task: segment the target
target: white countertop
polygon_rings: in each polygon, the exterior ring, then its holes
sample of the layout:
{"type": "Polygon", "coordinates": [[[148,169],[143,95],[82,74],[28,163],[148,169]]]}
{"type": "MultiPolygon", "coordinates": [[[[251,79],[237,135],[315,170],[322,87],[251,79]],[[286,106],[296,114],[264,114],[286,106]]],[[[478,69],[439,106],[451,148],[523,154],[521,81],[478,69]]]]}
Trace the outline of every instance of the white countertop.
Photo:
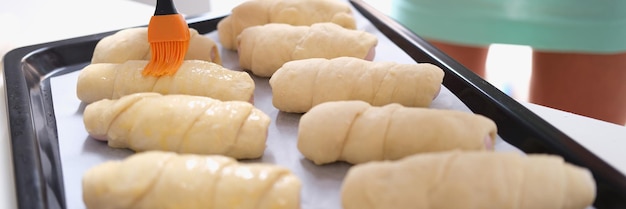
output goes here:
{"type": "MultiPolygon", "coordinates": [[[[127,0],[57,0],[53,1],[39,0],[25,0],[17,1],[1,0],[3,5],[0,9],[0,26],[3,30],[0,40],[0,57],[10,50],[18,47],[70,38],[128,27],[146,24],[153,12],[153,7],[127,0]]],[[[537,105],[521,102],[528,108],[567,134],[571,137],[622,172],[626,174],[626,152],[621,151],[626,147],[626,127],[612,124],[581,116],[537,105]]],[[[6,114],[6,103],[4,85],[4,77],[0,81],[1,92],[0,90],[0,119],[0,208],[17,208],[15,195],[13,173],[9,135],[6,114]]],[[[210,5],[214,8],[223,8],[233,4],[232,2],[224,4],[220,2],[220,5],[210,5]]],[[[5,73],[2,69],[1,77],[5,73]]]]}

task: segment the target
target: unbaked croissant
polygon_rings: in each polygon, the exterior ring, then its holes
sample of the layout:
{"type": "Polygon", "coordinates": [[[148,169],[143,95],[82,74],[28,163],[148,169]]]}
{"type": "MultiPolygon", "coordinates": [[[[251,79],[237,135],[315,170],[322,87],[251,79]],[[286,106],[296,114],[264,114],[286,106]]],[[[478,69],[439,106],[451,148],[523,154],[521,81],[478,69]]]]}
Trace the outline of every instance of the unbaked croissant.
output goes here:
{"type": "MultiPolygon", "coordinates": [[[[121,30],[100,40],[95,47],[91,63],[123,63],[129,60],[149,60],[151,56],[151,51],[147,36],[147,27],[139,27],[135,28],[130,28],[121,30]]],[[[208,37],[201,35],[194,29],[190,27],[190,38],[189,47],[184,60],[203,60],[216,63],[221,65],[221,58],[216,43],[208,37]]]]}
{"type": "Polygon", "coordinates": [[[242,32],[238,38],[239,42],[239,62],[241,67],[250,71],[256,75],[263,77],[271,77],[273,73],[285,63],[289,61],[311,58],[333,58],[345,56],[371,60],[375,57],[374,49],[378,42],[376,35],[363,31],[346,29],[332,23],[317,23],[310,26],[295,26],[286,24],[274,23],[264,25],[249,27],[242,32]]]}
{"type": "Polygon", "coordinates": [[[293,25],[309,25],[321,22],[331,22],[349,29],[356,29],[356,23],[353,17],[350,6],[344,2],[333,0],[250,0],[242,3],[234,8],[229,16],[223,19],[218,23],[217,28],[220,42],[225,49],[237,50],[237,36],[245,29],[252,26],[262,25],[270,23],[283,23],[293,25]]]}
{"type": "Polygon", "coordinates": [[[340,57],[332,59],[315,58],[291,61],[286,63],[274,73],[270,80],[273,96],[272,100],[275,107],[281,111],[298,113],[305,112],[314,106],[327,101],[348,100],[361,100],[377,106],[393,103],[397,103],[411,107],[428,107],[439,92],[444,74],[441,68],[431,64],[402,64],[391,62],[373,62],[351,57],[340,57]]]}
{"type": "Polygon", "coordinates": [[[367,102],[356,101],[343,101],[327,102],[316,106],[302,116],[299,122],[297,147],[306,158],[311,160],[316,164],[324,164],[339,161],[344,161],[354,164],[380,160],[396,160],[417,153],[434,152],[458,149],[465,150],[480,150],[491,149],[495,140],[497,132],[496,124],[491,120],[483,116],[472,113],[454,110],[403,107],[397,104],[391,104],[380,107],[370,106],[367,102]]]}
{"type": "Polygon", "coordinates": [[[342,186],[342,204],[344,209],[370,209],[407,208],[420,209],[453,208],[508,209],[583,209],[591,205],[595,198],[595,183],[590,172],[586,169],[565,162],[558,156],[537,154],[523,155],[511,152],[467,152],[452,151],[446,152],[414,155],[395,162],[372,162],[354,166],[348,171],[342,186]]]}
{"type": "Polygon", "coordinates": [[[301,181],[286,168],[277,165],[256,163],[242,164],[231,158],[217,155],[208,155],[177,154],[168,152],[152,151],[135,154],[122,161],[109,161],[91,168],[83,176],[82,183],[83,201],[88,209],[169,209],[173,208],[190,209],[225,209],[229,208],[250,209],[300,209],[300,199],[301,181]]]}
{"type": "Polygon", "coordinates": [[[161,95],[157,93],[137,93],[125,96],[117,100],[101,100],[87,105],[83,114],[84,126],[92,138],[108,140],[108,145],[115,148],[129,148],[136,151],[159,150],[174,151],[184,153],[209,154],[220,154],[239,159],[259,158],[263,155],[266,145],[266,141],[270,119],[267,115],[248,102],[236,101],[228,101],[224,102],[206,97],[185,95],[161,95]]]}
{"type": "Polygon", "coordinates": [[[149,76],[143,76],[142,72],[148,60],[131,60],[120,64],[103,63],[91,64],[87,66],[80,72],[77,83],[77,96],[82,102],[89,103],[104,99],[116,99],[129,94],[143,92],[155,92],[163,94],[185,94],[211,97],[217,99],[227,101],[235,100],[240,101],[250,101],[253,95],[255,84],[249,74],[245,72],[229,70],[217,64],[205,61],[195,60],[186,60],[174,75],[157,77],[149,76]]]}

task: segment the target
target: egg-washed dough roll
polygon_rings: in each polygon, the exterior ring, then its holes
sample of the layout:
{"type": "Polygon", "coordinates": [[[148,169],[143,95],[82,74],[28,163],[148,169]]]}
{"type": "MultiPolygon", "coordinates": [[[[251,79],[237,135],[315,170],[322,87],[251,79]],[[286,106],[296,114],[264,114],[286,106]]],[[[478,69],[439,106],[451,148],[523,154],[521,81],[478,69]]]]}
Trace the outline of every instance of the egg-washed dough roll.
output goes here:
{"type": "Polygon", "coordinates": [[[595,183],[590,172],[586,169],[564,162],[562,158],[552,155],[532,154],[527,156],[511,152],[468,152],[450,151],[446,152],[414,155],[395,162],[372,162],[354,166],[348,171],[342,186],[342,204],[344,209],[372,209],[405,208],[423,209],[438,208],[525,209],[547,208],[554,209],[583,209],[591,205],[595,198],[595,183]]]}
{"type": "Polygon", "coordinates": [[[270,118],[264,113],[248,102],[236,101],[220,101],[206,97],[185,95],[161,95],[157,93],[138,93],[125,96],[117,100],[101,100],[87,105],[83,114],[84,125],[89,135],[96,139],[107,140],[110,147],[117,148],[127,148],[137,151],[160,150],[184,153],[207,154],[220,154],[239,159],[252,159],[261,157],[264,153],[270,118]]]}
{"type": "MultiPolygon", "coordinates": [[[[147,35],[147,27],[134,28],[124,29],[117,32],[100,40],[97,44],[94,51],[91,63],[123,63],[129,60],[150,60],[151,54],[150,44],[147,35]]],[[[208,37],[201,35],[194,29],[190,27],[190,38],[189,47],[184,60],[203,60],[216,63],[221,65],[221,58],[216,43],[208,37]]]]}
{"type": "Polygon", "coordinates": [[[420,153],[443,151],[458,149],[463,150],[491,150],[496,137],[497,131],[496,125],[491,119],[473,113],[454,110],[403,107],[397,104],[391,104],[380,107],[371,106],[363,101],[352,100],[354,101],[343,101],[327,102],[316,106],[302,116],[299,123],[297,147],[304,156],[318,165],[340,161],[356,164],[380,160],[396,160],[413,154],[420,153]]]}
{"type": "Polygon", "coordinates": [[[247,28],[240,34],[239,39],[240,43],[238,52],[240,65],[243,69],[247,69],[256,75],[263,77],[270,77],[279,68],[285,63],[289,61],[310,58],[333,58],[345,56],[372,60],[375,55],[374,49],[378,42],[377,37],[364,31],[346,29],[332,23],[317,23],[310,26],[294,26],[286,24],[274,23],[261,26],[255,26],[247,28]]]}
{"type": "Polygon", "coordinates": [[[121,64],[103,63],[91,64],[87,66],[80,72],[77,83],[77,96],[82,102],[89,103],[104,99],[116,99],[122,96],[142,92],[155,92],[163,94],[184,94],[210,97],[225,101],[237,100],[238,101],[251,101],[254,92],[255,84],[249,74],[245,72],[229,70],[217,64],[205,61],[197,60],[190,60],[184,61],[178,71],[173,76],[164,76],[158,77],[141,75],[143,70],[148,61],[144,60],[130,60],[121,64]]]}
{"type": "Polygon", "coordinates": [[[152,151],[132,155],[122,161],[109,161],[90,168],[83,176],[82,183],[83,201],[88,209],[105,209],[118,208],[131,209],[148,208],[152,209],[171,208],[198,209],[225,209],[229,208],[248,209],[300,209],[301,180],[288,169],[277,165],[260,163],[239,163],[234,159],[217,155],[205,155],[177,154],[169,152],[152,151]]]}
{"type": "Polygon", "coordinates": [[[233,8],[231,14],[220,21],[217,26],[219,40],[223,47],[228,49],[237,50],[237,36],[245,29],[252,26],[262,25],[270,23],[283,23],[293,25],[310,25],[321,22],[332,22],[348,29],[356,29],[356,21],[352,15],[351,6],[344,2],[333,0],[248,0],[233,8]]]}
{"type": "Polygon", "coordinates": [[[288,62],[278,69],[270,79],[273,95],[273,105],[278,109],[285,112],[305,112],[314,106],[327,101],[348,100],[360,100],[365,101],[375,106],[380,106],[392,103],[397,103],[410,107],[428,107],[439,92],[444,75],[443,70],[434,65],[425,63],[419,64],[402,64],[391,62],[375,62],[349,57],[341,57],[333,59],[316,58],[292,61],[288,62]]]}

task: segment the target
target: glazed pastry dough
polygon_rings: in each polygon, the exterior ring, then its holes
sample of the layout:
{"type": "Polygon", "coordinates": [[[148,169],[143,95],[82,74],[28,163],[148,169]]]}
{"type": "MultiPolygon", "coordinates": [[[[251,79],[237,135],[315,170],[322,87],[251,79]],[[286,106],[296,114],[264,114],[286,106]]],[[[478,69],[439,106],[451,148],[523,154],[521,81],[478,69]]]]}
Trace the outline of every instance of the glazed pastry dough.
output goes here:
{"type": "Polygon", "coordinates": [[[417,153],[434,152],[458,149],[465,150],[480,150],[491,149],[497,134],[496,124],[491,120],[483,116],[463,111],[422,108],[409,108],[396,104],[391,104],[380,107],[374,107],[362,101],[337,101],[323,103],[316,106],[302,116],[299,122],[297,147],[306,158],[311,160],[316,164],[324,164],[339,161],[344,161],[354,164],[380,160],[395,160],[417,153]]]}
{"type": "Polygon", "coordinates": [[[136,151],[158,150],[173,151],[184,153],[209,154],[220,154],[239,159],[249,159],[261,157],[264,153],[270,117],[249,103],[238,101],[230,101],[224,102],[206,97],[185,95],[161,95],[157,93],[135,93],[116,100],[101,100],[87,105],[83,114],[84,126],[91,137],[98,139],[108,139],[108,145],[115,148],[129,148],[136,151]]]}
{"type": "Polygon", "coordinates": [[[252,98],[255,86],[254,82],[248,73],[239,71],[235,71],[227,69],[217,64],[205,61],[195,60],[189,60],[185,61],[177,72],[172,76],[152,77],[154,76],[143,76],[142,72],[148,61],[140,60],[131,60],[121,64],[100,63],[87,65],[79,74],[77,86],[77,95],[80,100],[86,103],[90,103],[103,99],[116,99],[122,96],[140,92],[155,92],[163,94],[185,94],[202,96],[206,96],[225,101],[237,100],[240,101],[248,101],[252,98]]]}
{"type": "Polygon", "coordinates": [[[364,31],[352,30],[346,29],[332,23],[317,23],[310,26],[294,26],[286,24],[272,23],[261,26],[255,26],[247,28],[240,34],[239,39],[240,43],[238,52],[240,65],[243,69],[251,70],[253,74],[263,77],[270,77],[279,68],[285,63],[289,61],[310,58],[333,58],[345,56],[365,59],[368,58],[373,58],[373,51],[378,42],[377,37],[364,31]]]}
{"type": "Polygon", "coordinates": [[[282,111],[299,113],[308,111],[311,107],[324,102],[342,100],[361,100],[377,106],[393,103],[397,103],[410,107],[428,107],[439,92],[444,74],[440,68],[431,64],[400,64],[392,62],[373,62],[350,57],[341,57],[333,59],[316,58],[292,61],[285,64],[269,79],[273,94],[273,106],[282,111]]]}
{"type": "MultiPolygon", "coordinates": [[[[151,56],[150,47],[147,37],[147,27],[141,27],[137,28],[132,28],[121,30],[100,40],[97,44],[91,61],[93,63],[123,63],[129,60],[149,60],[151,56]]],[[[203,60],[216,63],[221,65],[221,58],[216,43],[211,39],[201,35],[194,29],[190,27],[190,38],[189,47],[184,60],[203,60]]]]}
{"type": "Polygon", "coordinates": [[[591,174],[587,169],[566,163],[558,156],[534,154],[526,156],[510,152],[465,152],[452,151],[448,152],[414,155],[395,162],[372,162],[354,166],[348,171],[342,186],[342,204],[344,209],[371,209],[404,208],[427,209],[441,208],[526,209],[546,208],[553,209],[583,209],[591,205],[595,198],[595,183],[591,174]]]}
{"type": "Polygon", "coordinates": [[[356,22],[352,15],[351,7],[344,2],[333,0],[250,0],[242,3],[234,8],[229,16],[221,20],[217,26],[219,40],[223,47],[233,50],[237,50],[237,36],[245,29],[252,26],[262,25],[270,23],[283,23],[293,25],[304,25],[306,26],[321,22],[332,22],[348,29],[356,29],[356,22]]]}
{"type": "Polygon", "coordinates": [[[84,175],[82,181],[83,201],[88,209],[136,209],[143,208],[158,209],[173,208],[196,209],[223,209],[228,208],[251,209],[300,209],[300,199],[301,181],[286,168],[269,164],[242,164],[231,158],[215,155],[196,155],[186,154],[178,155],[174,153],[155,151],[133,154],[122,161],[109,161],[91,168],[84,175]]]}

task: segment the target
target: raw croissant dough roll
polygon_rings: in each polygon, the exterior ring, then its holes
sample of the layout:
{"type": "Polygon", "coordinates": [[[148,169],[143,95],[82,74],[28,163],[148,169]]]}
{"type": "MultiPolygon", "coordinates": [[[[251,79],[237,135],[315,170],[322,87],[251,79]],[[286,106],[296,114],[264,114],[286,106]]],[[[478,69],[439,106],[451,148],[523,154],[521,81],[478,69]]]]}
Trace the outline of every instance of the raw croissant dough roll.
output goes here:
{"type": "Polygon", "coordinates": [[[491,149],[495,140],[497,132],[496,124],[491,120],[483,116],[461,111],[423,108],[410,108],[395,104],[391,104],[380,107],[374,107],[362,101],[337,101],[323,103],[316,106],[302,116],[299,123],[298,136],[298,148],[303,155],[317,164],[324,164],[339,161],[344,161],[354,164],[382,160],[396,160],[416,153],[433,152],[458,149],[465,150],[480,150],[491,149]]]}
{"type": "Polygon", "coordinates": [[[152,151],[135,154],[122,161],[109,161],[89,169],[84,175],[82,181],[83,201],[88,209],[136,209],[143,208],[158,209],[173,208],[196,209],[224,209],[228,208],[251,209],[300,209],[300,199],[301,181],[287,169],[276,165],[266,164],[241,164],[230,158],[217,155],[179,155],[167,152],[152,151]]]}
{"type": "Polygon", "coordinates": [[[256,75],[263,77],[270,77],[279,68],[285,63],[289,61],[310,58],[333,58],[345,56],[372,60],[374,56],[374,49],[378,41],[376,36],[363,31],[346,29],[332,23],[317,23],[310,26],[294,26],[286,24],[272,23],[261,26],[255,26],[245,29],[238,38],[240,43],[238,52],[240,65],[243,69],[247,69],[256,75]]]}
{"type": "Polygon", "coordinates": [[[161,95],[157,93],[138,93],[122,97],[118,100],[101,100],[87,105],[83,114],[84,126],[92,138],[108,140],[108,145],[115,148],[129,148],[136,151],[158,150],[173,151],[184,153],[209,154],[220,154],[239,159],[249,159],[261,157],[264,152],[270,118],[264,113],[249,103],[238,101],[230,101],[224,102],[206,97],[183,95],[161,95]]]}
{"type": "Polygon", "coordinates": [[[262,25],[270,23],[283,23],[293,25],[304,25],[306,26],[321,22],[332,22],[348,29],[356,29],[356,22],[352,15],[351,7],[344,2],[333,0],[248,0],[232,9],[231,14],[220,21],[217,26],[219,40],[223,47],[233,50],[237,50],[237,36],[245,29],[252,26],[262,25]]]}
{"type": "MultiPolygon", "coordinates": [[[[149,60],[151,56],[150,47],[147,36],[147,27],[141,27],[137,28],[132,28],[121,30],[100,40],[97,44],[91,61],[93,63],[123,63],[129,60],[149,60]]],[[[221,65],[221,58],[216,43],[211,39],[201,35],[194,29],[190,27],[190,38],[189,47],[184,60],[203,60],[216,63],[221,65]]]]}
{"type": "Polygon", "coordinates": [[[449,152],[413,155],[396,162],[373,162],[354,166],[348,171],[342,186],[342,204],[344,209],[363,209],[412,208],[416,209],[445,208],[516,209],[584,209],[595,200],[595,183],[590,172],[586,169],[567,163],[557,156],[535,154],[524,156],[517,153],[495,152],[463,152],[453,151],[449,152]]]}
{"type": "Polygon", "coordinates": [[[172,76],[152,77],[154,76],[143,76],[142,72],[148,61],[140,60],[132,60],[119,64],[103,63],[91,64],[85,67],[79,74],[77,86],[77,96],[82,102],[89,103],[104,99],[116,99],[128,94],[143,92],[157,92],[163,94],[186,94],[211,97],[217,99],[227,101],[235,100],[242,101],[248,101],[252,98],[255,86],[254,82],[248,73],[244,72],[229,70],[217,64],[205,61],[195,60],[185,60],[179,70],[172,76]]]}
{"type": "Polygon", "coordinates": [[[440,68],[431,64],[400,64],[392,62],[373,62],[350,57],[341,57],[328,60],[317,58],[291,61],[283,65],[270,79],[273,95],[272,101],[274,106],[281,111],[299,113],[308,111],[311,107],[324,102],[342,100],[361,100],[377,106],[393,103],[397,103],[411,107],[428,107],[439,92],[444,74],[440,68]]]}

